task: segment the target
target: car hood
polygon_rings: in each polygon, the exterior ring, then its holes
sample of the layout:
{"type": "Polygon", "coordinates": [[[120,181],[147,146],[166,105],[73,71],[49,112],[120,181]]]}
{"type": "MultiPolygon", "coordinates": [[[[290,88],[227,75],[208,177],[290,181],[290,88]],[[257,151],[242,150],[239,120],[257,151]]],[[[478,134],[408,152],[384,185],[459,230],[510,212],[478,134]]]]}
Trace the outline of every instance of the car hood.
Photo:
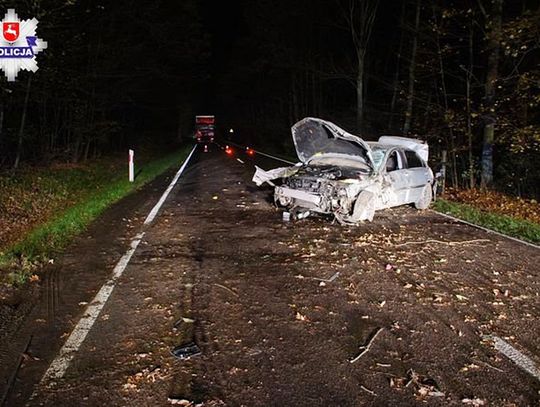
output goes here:
{"type": "Polygon", "coordinates": [[[359,137],[349,133],[330,122],[321,119],[308,117],[298,122],[291,128],[293,140],[299,160],[306,165],[312,158],[327,155],[344,155],[363,162],[374,170],[374,166],[369,145],[359,137]]]}

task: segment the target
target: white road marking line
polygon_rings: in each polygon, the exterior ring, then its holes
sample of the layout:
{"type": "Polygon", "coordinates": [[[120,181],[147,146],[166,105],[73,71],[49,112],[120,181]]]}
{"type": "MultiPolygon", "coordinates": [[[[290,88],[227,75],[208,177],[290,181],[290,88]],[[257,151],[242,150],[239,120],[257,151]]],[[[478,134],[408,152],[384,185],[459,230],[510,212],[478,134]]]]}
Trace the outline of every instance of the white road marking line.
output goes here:
{"type": "Polygon", "coordinates": [[[496,336],[492,335],[487,335],[483,338],[493,342],[495,348],[511,360],[518,366],[525,371],[530,374],[537,379],[540,380],[540,371],[529,357],[524,354],[502,339],[496,336]]]}
{"type": "Polygon", "coordinates": [[[467,221],[463,220],[441,212],[435,210],[431,210],[434,212],[444,217],[448,218],[457,222],[465,224],[484,231],[490,233],[521,243],[535,248],[540,250],[540,246],[534,244],[520,239],[515,238],[499,232],[483,227],[467,221]]]}
{"type": "Polygon", "coordinates": [[[123,273],[137,247],[144,236],[144,232],[137,235],[131,242],[130,248],[118,262],[113,271],[111,278],[103,285],[90,304],[58,354],[45,373],[41,381],[43,383],[51,379],[58,379],[63,377],[70,363],[97,319],[114,288],[117,280],[123,273]]]}
{"type": "Polygon", "coordinates": [[[183,172],[195,150],[198,147],[195,145],[186,159],[183,164],[178,171],[168,187],[163,194],[160,199],[151,211],[144,222],[145,225],[149,224],[153,221],[161,207],[183,172]]]}
{"type": "MultiPolygon", "coordinates": [[[[130,248],[122,257],[116,265],[109,280],[103,285],[90,304],[53,361],[41,379],[40,383],[43,384],[51,380],[62,378],[67,370],[72,360],[89,333],[114,289],[116,282],[123,273],[136,249],[140,243],[145,233],[141,232],[131,241],[130,248]]],[[[163,203],[183,172],[195,150],[198,145],[195,145],[168,187],[158,202],[151,211],[143,224],[148,224],[153,221],[163,203]]],[[[30,400],[36,395],[35,391],[30,400]]]]}
{"type": "Polygon", "coordinates": [[[238,158],[236,160],[242,164],[245,164],[245,162],[238,158]]]}

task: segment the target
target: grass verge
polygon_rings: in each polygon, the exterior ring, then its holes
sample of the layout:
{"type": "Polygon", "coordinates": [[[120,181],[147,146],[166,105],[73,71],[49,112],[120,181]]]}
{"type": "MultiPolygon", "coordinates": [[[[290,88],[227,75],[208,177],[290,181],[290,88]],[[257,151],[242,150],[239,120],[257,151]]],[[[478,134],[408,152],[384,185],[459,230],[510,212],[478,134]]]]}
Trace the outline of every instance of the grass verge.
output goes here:
{"type": "Polygon", "coordinates": [[[484,211],[467,204],[453,202],[443,199],[439,199],[434,203],[433,208],[437,211],[451,215],[477,225],[514,237],[536,244],[540,244],[540,224],[521,219],[517,219],[507,215],[500,214],[484,211]]]}
{"type": "MultiPolygon", "coordinates": [[[[64,248],[75,236],[81,232],[108,207],[155,178],[174,165],[179,165],[186,157],[191,147],[187,147],[179,151],[149,162],[143,165],[134,183],[130,183],[124,173],[110,178],[97,188],[87,192],[81,201],[69,207],[53,218],[30,231],[23,239],[9,247],[0,256],[0,270],[10,270],[7,280],[11,283],[17,285],[25,283],[36,267],[48,261],[52,254],[64,248]]],[[[0,280],[6,280],[3,275],[0,280]]]]}

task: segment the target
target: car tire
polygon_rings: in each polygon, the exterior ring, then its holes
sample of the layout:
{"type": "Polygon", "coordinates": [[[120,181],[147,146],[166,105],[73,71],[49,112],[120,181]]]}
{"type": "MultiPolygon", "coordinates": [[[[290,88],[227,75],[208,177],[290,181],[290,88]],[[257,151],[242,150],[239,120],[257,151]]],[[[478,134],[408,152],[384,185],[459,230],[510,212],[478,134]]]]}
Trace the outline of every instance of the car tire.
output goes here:
{"type": "Polygon", "coordinates": [[[420,210],[424,210],[428,208],[432,202],[433,194],[432,190],[431,185],[426,185],[423,190],[420,199],[414,203],[415,207],[420,210]]]}

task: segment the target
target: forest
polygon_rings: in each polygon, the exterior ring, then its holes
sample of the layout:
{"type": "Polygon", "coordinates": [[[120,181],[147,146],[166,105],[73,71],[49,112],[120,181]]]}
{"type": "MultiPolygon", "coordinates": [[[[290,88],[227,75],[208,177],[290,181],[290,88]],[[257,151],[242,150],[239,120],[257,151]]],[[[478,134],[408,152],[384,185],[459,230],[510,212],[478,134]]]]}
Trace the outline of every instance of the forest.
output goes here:
{"type": "Polygon", "coordinates": [[[21,72],[15,83],[0,79],[0,166],[2,172],[13,172],[22,166],[45,165],[58,161],[74,163],[112,154],[136,146],[166,146],[190,139],[194,114],[215,114],[223,132],[229,128],[254,145],[283,152],[291,148],[289,126],[305,116],[322,117],[370,141],[385,133],[425,139],[430,145],[433,168],[439,168],[444,150],[447,160],[447,184],[461,188],[491,188],[511,194],[536,199],[540,196],[540,6],[537,1],[523,0],[405,0],[399,1],[377,0],[271,0],[218,2],[201,0],[139,2],[124,0],[114,1],[40,0],[34,1],[0,1],[3,10],[14,7],[21,18],[38,18],[38,35],[48,42],[48,48],[38,56],[39,69],[36,73],[21,72]]]}

